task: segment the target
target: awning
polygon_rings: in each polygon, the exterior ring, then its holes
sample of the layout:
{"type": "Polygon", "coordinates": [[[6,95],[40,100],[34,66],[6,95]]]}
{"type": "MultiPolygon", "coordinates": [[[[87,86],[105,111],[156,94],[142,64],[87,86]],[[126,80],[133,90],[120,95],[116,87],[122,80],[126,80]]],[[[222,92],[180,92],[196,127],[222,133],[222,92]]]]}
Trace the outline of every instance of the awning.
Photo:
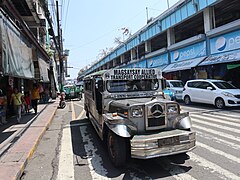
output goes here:
{"type": "Polygon", "coordinates": [[[202,57],[193,59],[190,60],[182,61],[175,63],[169,64],[165,69],[164,67],[163,72],[170,72],[183,70],[190,69],[193,67],[195,67],[205,59],[207,57],[202,57]]]}
{"type": "Polygon", "coordinates": [[[235,51],[227,53],[223,53],[216,55],[212,55],[207,58],[202,62],[198,65],[200,66],[209,65],[223,63],[227,63],[231,62],[238,61],[240,60],[240,50],[236,51],[235,51]]]}
{"type": "Polygon", "coordinates": [[[38,60],[39,64],[40,74],[40,80],[42,80],[44,82],[50,82],[48,74],[49,68],[49,64],[42,59],[40,57],[38,60]]]}

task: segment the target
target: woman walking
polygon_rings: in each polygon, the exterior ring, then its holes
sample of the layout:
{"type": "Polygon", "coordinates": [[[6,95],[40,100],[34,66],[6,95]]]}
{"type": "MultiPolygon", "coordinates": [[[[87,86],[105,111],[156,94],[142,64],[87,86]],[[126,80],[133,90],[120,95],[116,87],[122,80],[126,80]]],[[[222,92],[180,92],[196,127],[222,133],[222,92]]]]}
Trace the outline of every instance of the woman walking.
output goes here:
{"type": "Polygon", "coordinates": [[[11,100],[10,103],[13,103],[15,112],[16,112],[17,116],[17,122],[20,123],[21,117],[21,113],[22,107],[24,103],[24,101],[23,94],[19,92],[17,88],[14,88],[14,91],[11,96],[11,100]]]}
{"type": "Polygon", "coordinates": [[[33,88],[31,93],[32,105],[33,110],[34,108],[35,114],[37,114],[37,109],[38,101],[40,98],[40,89],[38,85],[36,84],[35,85],[34,83],[33,88]]]}

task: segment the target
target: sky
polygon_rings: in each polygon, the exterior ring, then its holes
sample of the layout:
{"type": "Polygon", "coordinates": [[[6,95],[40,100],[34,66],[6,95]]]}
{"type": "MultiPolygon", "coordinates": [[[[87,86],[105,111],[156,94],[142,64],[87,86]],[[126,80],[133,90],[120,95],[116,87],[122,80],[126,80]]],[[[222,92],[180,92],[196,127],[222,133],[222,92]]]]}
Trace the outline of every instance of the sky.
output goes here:
{"type": "Polygon", "coordinates": [[[61,8],[61,15],[60,15],[63,38],[63,48],[69,50],[68,65],[68,73],[71,79],[73,79],[77,77],[79,70],[89,65],[95,61],[103,49],[115,48],[118,45],[113,41],[117,36],[122,40],[128,39],[126,35],[124,37],[122,28],[128,28],[132,35],[147,24],[147,18],[156,17],[165,11],[168,7],[167,1],[168,1],[170,7],[175,4],[178,0],[102,0],[87,0],[83,1],[79,0],[59,0],[59,4],[61,8]]]}

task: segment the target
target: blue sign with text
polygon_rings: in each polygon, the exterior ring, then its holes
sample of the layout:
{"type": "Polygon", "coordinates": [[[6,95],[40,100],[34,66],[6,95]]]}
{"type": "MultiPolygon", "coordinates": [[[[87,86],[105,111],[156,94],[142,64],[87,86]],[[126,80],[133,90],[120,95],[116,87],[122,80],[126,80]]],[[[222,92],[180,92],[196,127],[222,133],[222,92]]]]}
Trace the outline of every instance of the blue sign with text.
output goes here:
{"type": "Polygon", "coordinates": [[[171,59],[171,63],[173,63],[186,60],[197,58],[201,57],[206,56],[206,43],[207,42],[203,41],[183,48],[175,50],[176,51],[171,51],[170,54],[171,59]]]}
{"type": "Polygon", "coordinates": [[[233,50],[240,49],[240,30],[238,30],[233,32],[232,32],[215,37],[211,39],[210,40],[210,50],[211,54],[222,53],[220,52],[225,52],[233,50]]]}
{"type": "Polygon", "coordinates": [[[147,66],[148,68],[159,67],[163,65],[165,65],[169,64],[168,61],[168,54],[166,54],[168,53],[157,56],[147,59],[147,66]]]}

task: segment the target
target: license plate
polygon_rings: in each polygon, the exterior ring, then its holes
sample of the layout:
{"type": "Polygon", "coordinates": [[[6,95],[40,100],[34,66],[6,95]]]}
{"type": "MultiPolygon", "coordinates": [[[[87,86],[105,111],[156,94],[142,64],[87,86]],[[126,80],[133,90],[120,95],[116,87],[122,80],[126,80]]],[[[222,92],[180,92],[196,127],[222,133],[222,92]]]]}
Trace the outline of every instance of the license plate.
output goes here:
{"type": "Polygon", "coordinates": [[[159,139],[158,142],[158,146],[160,147],[172,145],[175,145],[179,144],[180,140],[179,142],[179,138],[177,135],[176,137],[172,137],[163,139],[159,139]]]}

